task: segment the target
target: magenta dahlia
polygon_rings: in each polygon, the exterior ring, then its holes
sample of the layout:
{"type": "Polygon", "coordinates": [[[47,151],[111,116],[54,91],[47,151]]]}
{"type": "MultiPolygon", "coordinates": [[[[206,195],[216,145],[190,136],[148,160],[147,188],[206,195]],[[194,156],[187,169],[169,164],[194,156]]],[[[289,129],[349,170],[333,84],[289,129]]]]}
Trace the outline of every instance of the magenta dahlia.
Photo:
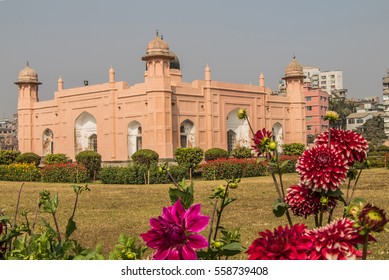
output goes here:
{"type": "MultiPolygon", "coordinates": [[[[331,145],[337,146],[339,149],[343,150],[343,153],[350,166],[353,165],[354,161],[363,162],[367,157],[368,147],[368,143],[366,139],[361,135],[353,131],[347,130],[343,130],[331,128],[331,145]]],[[[324,144],[328,144],[328,132],[324,132],[316,137],[315,144],[318,145],[324,144]]]]}
{"type": "Polygon", "coordinates": [[[193,205],[186,211],[179,200],[177,200],[174,205],[163,208],[162,215],[156,218],[150,218],[150,224],[152,229],[147,232],[140,235],[146,243],[147,246],[157,250],[153,256],[153,259],[160,260],[168,259],[171,260],[195,260],[197,257],[195,250],[204,248],[208,246],[207,240],[202,236],[197,233],[205,229],[209,221],[209,217],[200,214],[201,207],[200,204],[193,205]]]}
{"type": "Polygon", "coordinates": [[[291,210],[294,214],[298,216],[302,216],[306,218],[312,214],[319,213],[322,207],[324,211],[335,208],[338,200],[334,197],[326,197],[327,203],[323,204],[321,199],[322,197],[321,193],[313,191],[300,183],[297,185],[293,185],[288,188],[286,196],[285,201],[289,206],[291,210]]]}
{"type": "Polygon", "coordinates": [[[260,237],[254,240],[246,252],[249,256],[249,260],[306,260],[308,257],[307,253],[311,248],[313,244],[312,237],[308,233],[306,225],[302,224],[296,224],[291,227],[285,226],[284,228],[280,226],[272,232],[268,230],[264,232],[259,232],[260,237]]]}
{"type": "Polygon", "coordinates": [[[314,241],[314,245],[312,250],[309,255],[309,259],[316,260],[344,260],[355,259],[362,256],[362,251],[357,249],[356,245],[364,243],[364,238],[354,226],[354,221],[347,218],[335,220],[331,223],[323,227],[311,230],[309,234],[310,234],[314,241]]]}
{"type": "Polygon", "coordinates": [[[338,149],[331,145],[329,149],[327,145],[318,145],[306,150],[299,158],[296,165],[296,170],[300,177],[301,183],[314,191],[323,191],[325,192],[337,190],[344,181],[346,177],[348,169],[348,163],[343,155],[342,150],[338,149]]]}
{"type": "Polygon", "coordinates": [[[266,147],[270,144],[272,137],[272,133],[264,128],[262,130],[258,130],[255,134],[253,139],[254,145],[252,146],[258,154],[258,155],[262,154],[266,151],[266,147]]]}

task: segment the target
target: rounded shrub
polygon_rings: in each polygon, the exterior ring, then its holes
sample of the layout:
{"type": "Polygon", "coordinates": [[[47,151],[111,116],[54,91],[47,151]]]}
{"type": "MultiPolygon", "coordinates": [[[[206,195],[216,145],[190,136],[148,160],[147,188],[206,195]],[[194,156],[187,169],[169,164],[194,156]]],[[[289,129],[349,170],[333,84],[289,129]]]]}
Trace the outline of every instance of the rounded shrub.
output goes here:
{"type": "Polygon", "coordinates": [[[291,156],[296,155],[301,155],[305,150],[305,145],[300,143],[291,143],[289,144],[283,144],[282,149],[283,147],[283,154],[291,156]]]}
{"type": "Polygon", "coordinates": [[[32,152],[26,152],[28,153],[23,153],[18,156],[15,160],[16,163],[26,163],[35,164],[35,166],[39,166],[39,165],[41,161],[41,157],[38,155],[32,152]]]}
{"type": "Polygon", "coordinates": [[[148,149],[142,149],[137,151],[131,156],[131,157],[134,162],[135,163],[139,164],[143,164],[149,167],[151,163],[156,162],[158,162],[159,157],[158,153],[152,150],[148,149]]]}
{"type": "Polygon", "coordinates": [[[98,153],[94,151],[83,151],[78,154],[77,154],[75,158],[77,162],[77,163],[82,164],[85,166],[88,171],[89,177],[94,179],[101,168],[101,155],[98,153]]]}
{"type": "Polygon", "coordinates": [[[229,157],[229,153],[225,150],[220,148],[213,148],[206,150],[204,153],[204,157],[205,161],[209,161],[219,159],[225,159],[229,157]]]}
{"type": "Polygon", "coordinates": [[[49,154],[45,156],[44,161],[45,164],[57,164],[70,162],[70,160],[67,156],[66,154],[58,153],[56,154],[49,154]]]}
{"type": "Polygon", "coordinates": [[[242,146],[243,147],[238,147],[232,150],[231,155],[235,158],[241,159],[244,158],[251,158],[252,156],[252,150],[250,148],[242,146]]]}
{"type": "Polygon", "coordinates": [[[20,154],[20,152],[19,151],[7,150],[0,150],[0,165],[8,165],[14,163],[16,159],[20,154]]]}

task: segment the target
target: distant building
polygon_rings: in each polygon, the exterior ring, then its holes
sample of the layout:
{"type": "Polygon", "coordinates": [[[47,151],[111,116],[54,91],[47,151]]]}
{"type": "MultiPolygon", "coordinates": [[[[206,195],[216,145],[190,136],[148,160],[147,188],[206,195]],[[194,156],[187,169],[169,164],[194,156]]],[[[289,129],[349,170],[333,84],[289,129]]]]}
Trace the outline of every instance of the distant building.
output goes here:
{"type": "Polygon", "coordinates": [[[385,114],[384,115],[384,130],[387,137],[389,137],[389,70],[388,68],[386,77],[383,78],[383,102],[385,114]]]}
{"type": "Polygon", "coordinates": [[[17,120],[11,121],[9,119],[5,118],[1,120],[0,121],[0,150],[18,150],[17,131],[17,120]]]}
{"type": "Polygon", "coordinates": [[[306,104],[306,124],[307,136],[311,135],[311,137],[321,133],[328,130],[329,122],[324,120],[325,113],[328,111],[329,103],[329,94],[325,91],[321,90],[317,88],[310,88],[309,84],[305,84],[304,89],[304,93],[306,104]]]}
{"type": "Polygon", "coordinates": [[[356,99],[352,98],[351,101],[353,101],[354,105],[356,108],[357,112],[361,112],[372,111],[381,112],[385,110],[384,104],[380,103],[380,97],[378,96],[370,96],[372,97],[367,97],[359,99],[356,99]]]}
{"type": "Polygon", "coordinates": [[[336,98],[340,98],[339,95],[345,95],[340,97],[345,97],[346,92],[343,87],[343,78],[342,71],[321,71],[320,68],[314,67],[303,67],[303,72],[305,76],[304,82],[311,84],[312,89],[320,89],[327,92],[328,94],[332,95],[336,98]]]}
{"type": "Polygon", "coordinates": [[[379,112],[365,111],[367,112],[363,112],[353,113],[347,116],[347,130],[357,130],[368,120],[376,116],[382,116],[383,114],[383,112],[379,112]]]}
{"type": "Polygon", "coordinates": [[[183,82],[179,61],[176,55],[170,51],[167,42],[157,35],[147,46],[146,53],[142,58],[145,63],[144,82],[132,86],[123,81],[116,81],[114,68],[110,67],[107,83],[92,85],[87,83],[81,87],[65,89],[63,79],[58,79],[58,88],[52,100],[39,101],[38,91],[40,83],[36,71],[27,65],[19,74],[16,84],[18,88],[18,102],[19,148],[21,152],[34,152],[42,156],[52,153],[63,153],[74,159],[76,154],[85,150],[94,150],[101,154],[103,161],[128,161],[133,153],[142,148],[155,150],[162,159],[173,159],[175,148],[197,146],[205,150],[216,147],[231,150],[238,146],[250,146],[251,137],[248,122],[237,118],[238,108],[246,108],[249,120],[254,129],[264,128],[273,131],[277,143],[306,143],[305,102],[303,88],[303,68],[295,59],[286,67],[284,79],[286,86],[285,95],[275,95],[273,90],[265,87],[264,75],[260,75],[258,85],[237,84],[212,80],[210,67],[206,66],[204,72],[204,80],[196,80],[189,83],[183,82]]]}

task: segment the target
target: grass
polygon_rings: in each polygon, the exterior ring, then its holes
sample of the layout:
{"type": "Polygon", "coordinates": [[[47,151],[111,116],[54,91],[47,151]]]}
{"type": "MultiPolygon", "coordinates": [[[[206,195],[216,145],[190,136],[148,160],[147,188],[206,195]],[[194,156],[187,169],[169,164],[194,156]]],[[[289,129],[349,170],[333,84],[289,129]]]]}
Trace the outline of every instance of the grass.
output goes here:
{"type": "MultiPolygon", "coordinates": [[[[170,205],[168,190],[171,185],[105,185],[97,183],[93,183],[88,186],[92,190],[81,194],[75,218],[78,228],[72,237],[78,240],[83,246],[94,247],[101,243],[105,256],[114,246],[121,232],[133,236],[138,236],[149,229],[148,219],[160,215],[163,207],[170,205]]],[[[270,176],[253,178],[244,178],[237,189],[231,190],[230,197],[234,197],[238,200],[225,209],[222,220],[222,225],[229,229],[240,226],[242,245],[247,248],[254,239],[258,237],[258,232],[287,224],[286,217],[276,218],[272,212],[272,205],[276,197],[276,193],[270,176]]],[[[58,218],[61,230],[65,230],[66,223],[72,212],[75,196],[70,184],[29,182],[24,184],[20,200],[19,213],[23,210],[30,210],[32,220],[35,209],[39,192],[45,189],[53,194],[58,192],[59,198],[58,218]]],[[[389,183],[388,179],[389,170],[383,169],[364,170],[358,184],[354,197],[362,197],[373,204],[382,208],[389,214],[389,183]]],[[[4,208],[6,214],[13,218],[15,211],[16,203],[21,182],[0,182],[0,210],[4,208]]],[[[208,198],[213,188],[225,181],[207,181],[197,180],[195,184],[195,203],[202,203],[202,214],[211,215],[212,207],[208,198]]],[[[389,259],[389,235],[387,231],[374,235],[378,241],[369,247],[372,253],[367,258],[385,260],[389,259]]],[[[298,182],[297,174],[285,174],[284,179],[284,185],[289,186],[298,182]]],[[[301,218],[292,217],[294,223],[306,222],[311,228],[314,220],[310,217],[306,221],[301,218]]],[[[41,213],[39,217],[48,219],[51,223],[50,218],[41,213]]],[[[340,216],[342,210],[338,206],[337,216],[340,216]]],[[[208,228],[202,233],[207,237],[208,228]]],[[[239,258],[247,259],[243,253],[239,258]]],[[[20,215],[17,220],[21,222],[20,215]]],[[[153,250],[148,250],[150,255],[153,250]]]]}

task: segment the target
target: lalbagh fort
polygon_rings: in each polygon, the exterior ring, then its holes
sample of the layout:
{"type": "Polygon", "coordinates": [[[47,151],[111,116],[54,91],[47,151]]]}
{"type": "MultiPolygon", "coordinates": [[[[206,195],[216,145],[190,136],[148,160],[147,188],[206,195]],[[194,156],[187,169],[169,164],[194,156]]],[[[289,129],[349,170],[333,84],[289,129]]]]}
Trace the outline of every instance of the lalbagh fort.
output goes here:
{"type": "Polygon", "coordinates": [[[145,63],[144,82],[132,85],[124,81],[116,81],[113,66],[109,69],[107,83],[71,88],[66,88],[61,77],[58,81],[58,88],[52,100],[39,101],[39,81],[37,72],[28,65],[20,71],[18,79],[15,83],[18,87],[18,129],[19,151],[24,152],[33,152],[41,156],[53,153],[63,153],[74,159],[79,152],[86,150],[93,150],[101,154],[103,162],[119,162],[131,159],[131,155],[140,149],[152,149],[159,154],[160,159],[173,159],[175,148],[182,147],[220,148],[230,151],[236,147],[242,146],[251,147],[250,129],[247,120],[242,120],[237,117],[237,111],[241,108],[247,109],[247,117],[254,128],[265,128],[273,132],[274,138],[279,143],[306,143],[305,102],[303,88],[303,68],[294,58],[286,68],[284,78],[285,90],[281,93],[266,87],[264,75],[260,73],[258,85],[238,84],[212,80],[210,66],[205,66],[204,79],[183,83],[179,59],[169,48],[168,43],[157,34],[148,44],[145,55],[141,58],[145,63]]]}

